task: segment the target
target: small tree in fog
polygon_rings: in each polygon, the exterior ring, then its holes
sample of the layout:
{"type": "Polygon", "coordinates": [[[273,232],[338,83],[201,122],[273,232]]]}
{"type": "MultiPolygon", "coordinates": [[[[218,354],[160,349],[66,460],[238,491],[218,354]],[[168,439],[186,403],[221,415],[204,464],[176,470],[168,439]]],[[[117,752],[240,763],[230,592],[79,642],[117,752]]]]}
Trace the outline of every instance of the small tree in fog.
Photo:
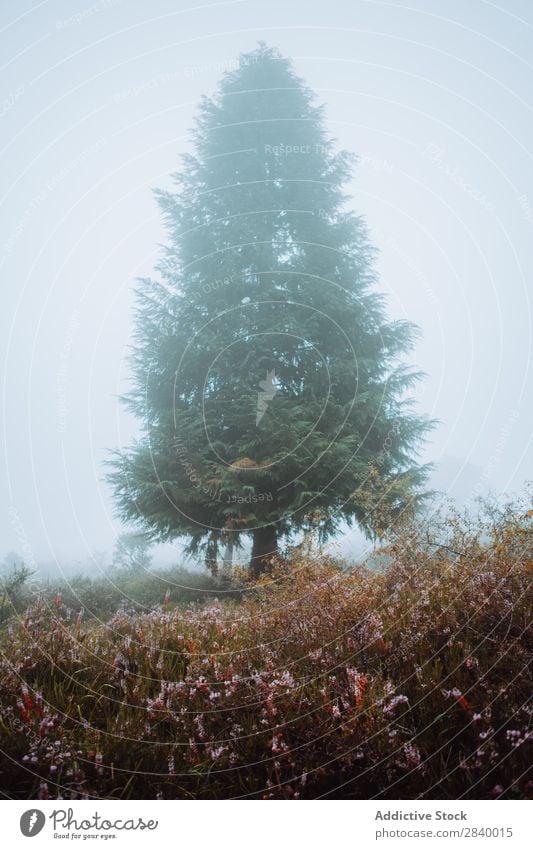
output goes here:
{"type": "Polygon", "coordinates": [[[6,573],[12,571],[15,567],[23,565],[24,559],[22,555],[17,552],[10,550],[5,555],[0,565],[0,571],[6,573]]]}
{"type": "Polygon", "coordinates": [[[406,392],[418,377],[398,359],[410,348],[416,329],[406,321],[387,321],[382,297],[374,290],[373,252],[362,220],[347,208],[345,186],[351,174],[352,156],[336,150],[311,91],[295,74],[288,59],[263,45],[241,58],[238,69],[224,75],[216,96],[202,100],[193,136],[193,151],[184,156],[174,191],[157,193],[170,236],[155,280],[142,280],[138,288],[133,392],[124,400],[143,423],[144,437],[130,449],[116,455],[111,478],[122,517],[137,522],[160,541],[187,536],[191,553],[203,549],[213,568],[220,547],[248,535],[253,542],[251,567],[258,573],[277,549],[278,539],[308,526],[311,514],[323,539],[334,533],[343,521],[356,522],[370,534],[419,500],[426,470],[415,463],[415,451],[429,424],[410,410],[406,392]]]}
{"type": "Polygon", "coordinates": [[[121,571],[146,571],[150,567],[152,559],[150,552],[150,542],[145,533],[134,533],[128,532],[119,535],[115,544],[112,557],[112,568],[121,571]]]}
{"type": "Polygon", "coordinates": [[[13,615],[22,611],[29,601],[29,592],[27,586],[28,579],[34,574],[30,568],[24,565],[20,558],[11,563],[6,555],[5,562],[4,572],[0,577],[0,625],[6,621],[13,615]]]}

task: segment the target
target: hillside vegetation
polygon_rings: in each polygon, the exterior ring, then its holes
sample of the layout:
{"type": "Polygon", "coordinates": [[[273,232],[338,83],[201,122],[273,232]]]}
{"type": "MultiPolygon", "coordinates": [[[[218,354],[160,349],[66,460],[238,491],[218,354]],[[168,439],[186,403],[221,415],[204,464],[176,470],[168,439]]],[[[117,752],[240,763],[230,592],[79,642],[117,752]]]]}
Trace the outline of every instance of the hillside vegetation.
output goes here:
{"type": "Polygon", "coordinates": [[[338,562],[313,550],[310,541],[292,552],[257,583],[245,583],[239,598],[181,604],[163,601],[147,612],[120,610],[103,623],[66,606],[63,597],[44,594],[4,627],[1,642],[0,681],[2,758],[0,784],[4,794],[22,798],[373,798],[521,798],[533,794],[527,770],[531,760],[531,570],[533,559],[531,513],[523,502],[499,509],[491,508],[475,524],[452,514],[428,526],[411,524],[381,548],[382,568],[340,568],[338,562]]]}

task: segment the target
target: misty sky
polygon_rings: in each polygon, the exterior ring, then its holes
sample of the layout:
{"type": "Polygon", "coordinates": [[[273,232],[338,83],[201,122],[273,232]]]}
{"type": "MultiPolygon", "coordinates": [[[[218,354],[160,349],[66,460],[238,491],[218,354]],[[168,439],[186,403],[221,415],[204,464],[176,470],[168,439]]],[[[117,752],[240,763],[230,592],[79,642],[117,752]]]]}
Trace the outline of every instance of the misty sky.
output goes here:
{"type": "Polygon", "coordinates": [[[438,463],[436,482],[462,498],[471,492],[520,490],[532,476],[531,285],[533,266],[532,65],[533,7],[527,0],[374,2],[369,0],[243,0],[209,3],[173,0],[52,0],[29,3],[23,0],[0,5],[1,290],[0,331],[3,448],[0,494],[0,558],[9,548],[21,552],[26,560],[87,559],[95,549],[110,549],[120,528],[104,478],[106,450],[132,442],[137,426],[116,400],[128,386],[127,348],[131,341],[134,278],[152,274],[165,236],[152,188],[171,188],[170,177],[190,143],[189,132],[199,97],[212,93],[223,71],[262,39],[293,58],[296,69],[326,106],[327,124],[340,145],[361,157],[350,188],[353,208],[365,216],[379,254],[380,289],[388,294],[388,317],[413,319],[424,332],[411,361],[429,375],[419,390],[419,409],[440,420],[422,457],[438,463]]]}

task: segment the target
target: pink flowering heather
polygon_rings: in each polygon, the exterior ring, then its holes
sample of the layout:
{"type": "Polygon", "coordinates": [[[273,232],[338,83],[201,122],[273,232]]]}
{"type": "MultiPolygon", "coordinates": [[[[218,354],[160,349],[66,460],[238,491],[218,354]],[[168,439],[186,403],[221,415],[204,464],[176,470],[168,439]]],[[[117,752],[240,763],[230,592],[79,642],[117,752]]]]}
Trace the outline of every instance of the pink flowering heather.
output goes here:
{"type": "Polygon", "coordinates": [[[408,526],[379,551],[383,568],[346,567],[303,546],[255,585],[242,584],[242,600],[198,602],[186,608],[168,601],[146,613],[119,611],[103,624],[86,612],[71,617],[59,596],[35,602],[20,621],[13,619],[2,631],[0,749],[7,754],[0,773],[1,788],[23,798],[258,798],[262,799],[335,798],[513,798],[533,795],[526,774],[531,761],[530,642],[533,548],[530,519],[523,506],[491,515],[481,528],[450,516],[438,528],[408,526]]]}

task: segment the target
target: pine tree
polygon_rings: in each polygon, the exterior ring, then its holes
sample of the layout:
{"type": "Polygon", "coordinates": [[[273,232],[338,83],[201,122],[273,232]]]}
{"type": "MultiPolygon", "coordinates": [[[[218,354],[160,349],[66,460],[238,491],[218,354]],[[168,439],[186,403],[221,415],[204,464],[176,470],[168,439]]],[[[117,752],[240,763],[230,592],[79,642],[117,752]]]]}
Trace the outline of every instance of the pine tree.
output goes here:
{"type": "Polygon", "coordinates": [[[411,410],[406,391],[420,375],[400,363],[417,333],[412,323],[386,320],[384,300],[375,290],[374,253],[361,218],[347,209],[344,187],[352,171],[352,156],[337,151],[324,126],[323,111],[285,57],[263,44],[241,58],[237,69],[224,75],[216,95],[201,102],[193,136],[193,153],[184,156],[180,173],[173,175],[176,191],[157,193],[170,237],[154,280],[141,280],[137,290],[136,334],[133,358],[134,389],[124,400],[143,423],[144,437],[129,450],[115,454],[111,478],[121,516],[149,530],[154,540],[188,537],[190,553],[203,551],[210,566],[215,569],[222,544],[231,551],[245,537],[253,537],[251,571],[260,573],[279,541],[315,522],[323,540],[337,531],[342,522],[357,523],[370,534],[421,498],[426,469],[415,462],[416,450],[430,424],[411,410]]]}

